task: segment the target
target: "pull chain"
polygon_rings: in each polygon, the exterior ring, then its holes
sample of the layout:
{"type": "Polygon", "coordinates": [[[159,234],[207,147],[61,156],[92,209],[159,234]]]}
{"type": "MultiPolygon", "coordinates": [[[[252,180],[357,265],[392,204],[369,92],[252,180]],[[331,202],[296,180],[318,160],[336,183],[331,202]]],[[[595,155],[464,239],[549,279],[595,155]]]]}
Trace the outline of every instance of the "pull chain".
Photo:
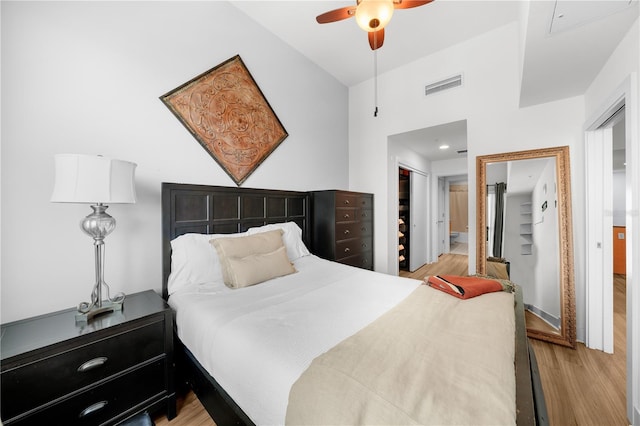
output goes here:
{"type": "MultiPolygon", "coordinates": [[[[373,51],[374,55],[374,102],[375,106],[374,113],[374,117],[377,117],[378,113],[378,95],[377,90],[378,92],[377,73],[377,49],[373,51]]],[[[377,32],[374,32],[374,45],[377,46],[377,32]]]]}

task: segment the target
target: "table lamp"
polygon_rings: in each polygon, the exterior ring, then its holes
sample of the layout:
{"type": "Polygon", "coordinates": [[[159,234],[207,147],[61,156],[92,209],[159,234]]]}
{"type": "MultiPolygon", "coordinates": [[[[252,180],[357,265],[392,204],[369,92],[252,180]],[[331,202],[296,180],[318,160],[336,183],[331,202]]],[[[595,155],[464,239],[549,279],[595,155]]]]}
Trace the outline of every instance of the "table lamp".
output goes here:
{"type": "Polygon", "coordinates": [[[86,203],[94,210],[80,222],[81,229],[94,239],[95,257],[95,280],[90,302],[79,303],[75,322],[86,322],[99,315],[121,310],[125,297],[124,293],[118,293],[112,299],[109,294],[109,287],[104,280],[104,238],[114,230],[116,225],[115,219],[105,212],[109,204],[118,203],[135,203],[136,199],[134,176],[136,165],[135,163],[94,155],[68,154],[55,155],[55,182],[51,202],[86,203]],[[106,289],[106,300],[102,299],[102,287],[106,289]]]}

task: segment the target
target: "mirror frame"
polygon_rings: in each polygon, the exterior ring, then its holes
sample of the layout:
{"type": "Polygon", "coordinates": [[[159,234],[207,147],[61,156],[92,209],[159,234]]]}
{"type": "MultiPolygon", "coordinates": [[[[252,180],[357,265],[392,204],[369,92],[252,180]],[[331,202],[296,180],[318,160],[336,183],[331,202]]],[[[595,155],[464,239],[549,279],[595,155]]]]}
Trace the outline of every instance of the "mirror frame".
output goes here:
{"type": "Polygon", "coordinates": [[[576,348],[576,321],[573,246],[569,146],[559,147],[476,156],[477,207],[476,240],[476,269],[478,274],[486,275],[486,240],[487,236],[486,219],[486,199],[487,195],[486,172],[486,165],[490,163],[542,158],[555,158],[556,164],[558,210],[559,214],[558,223],[559,230],[560,276],[561,329],[559,334],[527,328],[527,333],[529,337],[573,348],[576,348]]]}

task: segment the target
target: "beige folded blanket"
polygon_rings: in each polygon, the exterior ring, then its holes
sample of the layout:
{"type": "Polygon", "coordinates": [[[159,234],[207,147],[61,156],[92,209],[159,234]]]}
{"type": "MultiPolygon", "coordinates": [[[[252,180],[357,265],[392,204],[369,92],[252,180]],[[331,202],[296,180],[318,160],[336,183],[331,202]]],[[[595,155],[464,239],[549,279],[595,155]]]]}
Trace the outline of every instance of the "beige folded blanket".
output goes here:
{"type": "Polygon", "coordinates": [[[422,285],[397,306],[365,328],[317,358],[294,384],[290,393],[286,421],[288,425],[417,424],[496,425],[516,423],[514,351],[515,320],[513,294],[505,292],[497,292],[466,300],[454,298],[442,292],[422,285]]]}

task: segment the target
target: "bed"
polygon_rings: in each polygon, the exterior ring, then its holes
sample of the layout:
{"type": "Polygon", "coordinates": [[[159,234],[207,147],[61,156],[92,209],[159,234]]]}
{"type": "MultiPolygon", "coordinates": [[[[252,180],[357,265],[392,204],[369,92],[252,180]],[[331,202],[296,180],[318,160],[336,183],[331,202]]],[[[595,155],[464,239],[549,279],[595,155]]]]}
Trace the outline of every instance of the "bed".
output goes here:
{"type": "MultiPolygon", "coordinates": [[[[311,244],[310,194],[305,192],[162,183],[163,296],[176,311],[177,382],[188,383],[217,424],[274,424],[310,422],[308,417],[317,418],[308,403],[319,390],[309,376],[328,369],[326,356],[333,354],[343,364],[348,365],[339,349],[351,345],[375,325],[382,330],[386,327],[395,347],[397,324],[415,321],[412,317],[398,317],[399,305],[406,304],[417,292],[432,292],[437,305],[456,302],[448,295],[425,287],[421,282],[363,270],[323,260],[305,251],[311,244]],[[222,238],[238,235],[253,235],[280,227],[288,229],[282,231],[287,254],[296,272],[248,288],[230,289],[215,280],[190,287],[175,284],[181,265],[193,257],[178,258],[178,253],[186,253],[176,241],[192,240],[207,246],[211,233],[222,238]],[[296,233],[301,245],[289,238],[296,233]],[[277,352],[284,347],[290,348],[283,353],[277,352]]],[[[546,423],[546,414],[533,351],[529,350],[525,329],[521,293],[515,293],[515,316],[511,311],[504,317],[513,323],[513,368],[498,399],[513,399],[516,409],[505,416],[520,425],[546,423]]],[[[342,395],[331,391],[335,378],[326,380],[323,401],[341,395],[319,410],[335,412],[346,423],[372,423],[365,417],[348,417],[338,405],[369,404],[361,401],[345,404],[342,395]]],[[[441,361],[411,356],[405,362],[417,362],[412,371],[430,374],[423,366],[441,361]]],[[[377,355],[368,347],[364,352],[351,356],[372,358],[368,361],[375,368],[377,359],[385,356],[384,349],[377,355]]],[[[387,415],[401,423],[401,413],[387,410],[386,414],[375,413],[373,418],[382,419],[387,415]]],[[[475,298],[478,303],[494,297],[510,297],[509,307],[514,306],[512,294],[496,294],[475,298]]],[[[491,330],[501,329],[501,318],[491,315],[494,324],[487,326],[491,330]]],[[[438,422],[460,423],[460,419],[439,417],[438,422]]],[[[383,338],[375,337],[373,346],[385,345],[383,338]]],[[[424,410],[423,404],[413,404],[409,409],[424,410]]],[[[412,345],[416,338],[407,336],[406,344],[412,345]]],[[[434,308],[413,310],[419,315],[434,308]]],[[[478,315],[488,307],[477,305],[478,315]]],[[[360,386],[361,376],[350,380],[360,386]]],[[[429,341],[447,338],[428,336],[429,341]]],[[[399,346],[400,355],[408,352],[399,346]]],[[[391,401],[393,411],[398,403],[391,401]]],[[[425,328],[414,331],[421,335],[425,328]]]]}

